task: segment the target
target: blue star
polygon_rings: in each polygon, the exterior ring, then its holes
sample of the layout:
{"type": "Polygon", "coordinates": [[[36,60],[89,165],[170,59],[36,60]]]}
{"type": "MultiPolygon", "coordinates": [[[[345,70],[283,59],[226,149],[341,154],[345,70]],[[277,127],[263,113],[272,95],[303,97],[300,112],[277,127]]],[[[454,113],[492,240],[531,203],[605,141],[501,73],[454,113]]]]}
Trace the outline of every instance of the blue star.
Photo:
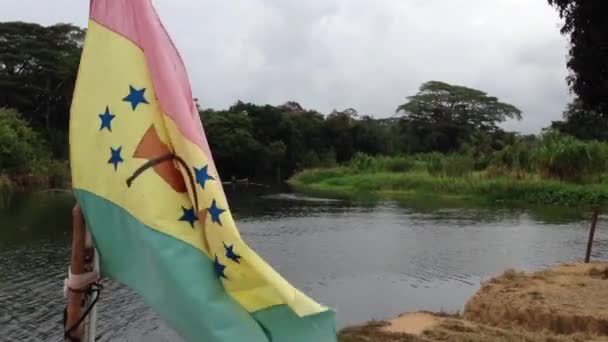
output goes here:
{"type": "Polygon", "coordinates": [[[108,164],[113,164],[116,172],[118,164],[124,162],[124,161],[121,156],[121,153],[122,147],[118,147],[117,149],[110,147],[111,151],[111,157],[108,161],[108,164]]]}
{"type": "Polygon", "coordinates": [[[222,226],[220,218],[220,215],[226,211],[225,209],[220,209],[222,208],[217,207],[216,200],[214,199],[210,208],[208,208],[208,211],[211,216],[212,222],[215,223],[220,224],[218,225],[222,226]]]}
{"type": "Polygon", "coordinates": [[[139,90],[130,85],[130,87],[129,85],[130,91],[129,95],[124,98],[123,97],[123,101],[128,102],[130,102],[133,110],[136,110],[137,106],[141,103],[148,104],[150,103],[145,99],[144,94],[146,90],[146,88],[139,89],[139,90]]]}
{"type": "Polygon", "coordinates": [[[226,257],[232,260],[237,263],[240,263],[240,260],[241,256],[235,253],[234,250],[234,245],[231,245],[229,246],[224,243],[224,247],[226,251],[226,257]]]}
{"type": "Polygon", "coordinates": [[[222,277],[223,278],[228,279],[226,275],[224,273],[226,266],[221,264],[218,259],[217,255],[215,255],[214,265],[214,269],[216,274],[218,278],[222,277]]]}
{"type": "Polygon", "coordinates": [[[111,132],[111,122],[115,117],[115,115],[111,114],[107,105],[104,114],[99,114],[99,116],[101,120],[101,124],[100,131],[106,128],[111,132]]]}
{"type": "Polygon", "coordinates": [[[192,226],[190,227],[194,228],[194,222],[198,220],[193,208],[187,209],[184,207],[182,207],[183,213],[184,214],[180,217],[179,221],[183,221],[187,222],[192,226]]]}
{"type": "Polygon", "coordinates": [[[196,182],[201,185],[202,188],[205,189],[205,182],[209,180],[215,180],[215,178],[209,175],[208,172],[208,165],[200,169],[194,168],[196,178],[196,182]]]}

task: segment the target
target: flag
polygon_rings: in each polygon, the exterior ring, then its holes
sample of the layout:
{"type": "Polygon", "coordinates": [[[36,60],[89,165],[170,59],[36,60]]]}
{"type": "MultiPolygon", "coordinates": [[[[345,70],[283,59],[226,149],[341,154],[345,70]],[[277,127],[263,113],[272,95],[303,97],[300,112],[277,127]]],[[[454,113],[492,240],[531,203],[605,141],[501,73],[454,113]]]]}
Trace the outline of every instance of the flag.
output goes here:
{"type": "Polygon", "coordinates": [[[70,124],[70,153],[73,187],[100,256],[102,274],[129,286],[173,328],[188,341],[336,341],[334,311],[319,304],[293,287],[247,246],[240,236],[230,211],[192,95],[187,73],[180,57],[149,0],[92,0],[88,27],[72,104],[70,124]]]}

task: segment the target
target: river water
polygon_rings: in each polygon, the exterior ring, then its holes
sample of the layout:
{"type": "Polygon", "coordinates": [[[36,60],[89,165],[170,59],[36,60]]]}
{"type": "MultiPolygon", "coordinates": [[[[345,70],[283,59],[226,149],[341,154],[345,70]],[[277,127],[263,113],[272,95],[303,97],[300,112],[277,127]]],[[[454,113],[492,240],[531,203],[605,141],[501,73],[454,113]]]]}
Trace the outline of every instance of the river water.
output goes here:
{"type": "MultiPolygon", "coordinates": [[[[484,280],[510,267],[531,270],[561,262],[579,260],[584,256],[589,224],[588,213],[566,208],[462,208],[446,207],[435,203],[351,202],[308,198],[274,189],[256,188],[241,188],[227,191],[232,210],[244,240],[294,285],[317,300],[336,309],[338,327],[394,316],[404,311],[421,310],[459,311],[484,280]]],[[[69,257],[72,197],[67,194],[16,194],[0,206],[0,341],[60,341],[62,336],[61,322],[64,305],[62,282],[67,270],[69,257]]],[[[136,295],[123,286],[106,280],[99,307],[99,333],[102,341],[180,341],[136,295]]],[[[593,258],[608,258],[608,232],[603,228],[601,216],[593,252],[593,258]]]]}

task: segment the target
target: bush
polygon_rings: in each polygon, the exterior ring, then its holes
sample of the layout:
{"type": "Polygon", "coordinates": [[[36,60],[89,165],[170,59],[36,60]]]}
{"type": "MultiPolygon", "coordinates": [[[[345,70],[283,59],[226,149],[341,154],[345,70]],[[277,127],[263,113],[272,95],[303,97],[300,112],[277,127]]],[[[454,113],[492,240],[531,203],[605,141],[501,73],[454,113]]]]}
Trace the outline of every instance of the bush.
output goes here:
{"type": "Polygon", "coordinates": [[[0,174],[0,209],[4,209],[8,207],[12,193],[13,190],[15,186],[11,179],[6,175],[2,174],[0,174]]]}
{"type": "Polygon", "coordinates": [[[405,157],[383,157],[381,161],[382,167],[383,170],[391,172],[406,172],[412,169],[412,161],[405,157]]]}
{"type": "Polygon", "coordinates": [[[508,176],[510,173],[508,169],[500,165],[496,164],[490,164],[486,169],[484,174],[486,178],[496,178],[501,177],[508,176]]]}
{"type": "Polygon", "coordinates": [[[475,163],[474,159],[468,156],[462,155],[452,155],[445,158],[444,163],[444,174],[449,177],[457,177],[468,176],[474,171],[475,167],[475,163]]]}
{"type": "Polygon", "coordinates": [[[429,154],[425,156],[426,162],[426,167],[429,174],[434,175],[439,175],[443,174],[444,168],[444,162],[445,156],[439,153],[434,152],[429,154]]]}
{"type": "Polygon", "coordinates": [[[321,165],[321,161],[319,157],[316,152],[312,150],[308,150],[301,158],[300,164],[300,168],[313,168],[320,167],[321,165]]]}
{"type": "Polygon", "coordinates": [[[349,163],[349,166],[352,170],[360,172],[380,172],[384,171],[389,172],[406,172],[412,169],[413,163],[408,157],[379,156],[373,157],[367,154],[358,152],[354,156],[349,163]]]}
{"type": "Polygon", "coordinates": [[[37,186],[41,186],[53,188],[63,188],[67,186],[70,178],[70,170],[68,161],[49,160],[39,164],[36,168],[32,170],[34,180],[37,186]]]}
{"type": "Polygon", "coordinates": [[[519,139],[508,145],[501,150],[493,153],[491,162],[490,164],[495,167],[504,168],[517,172],[530,172],[533,168],[533,163],[531,151],[537,147],[531,142],[529,142],[519,139]]]}
{"type": "Polygon", "coordinates": [[[445,155],[438,153],[433,153],[427,156],[427,170],[431,175],[453,177],[460,177],[469,175],[475,170],[475,162],[473,158],[465,155],[445,155]]]}
{"type": "Polygon", "coordinates": [[[608,144],[593,141],[587,142],[579,140],[571,136],[561,134],[554,131],[550,131],[544,134],[539,145],[532,153],[534,161],[541,176],[545,178],[550,178],[565,181],[581,182],[591,180],[597,180],[602,172],[606,171],[606,159],[608,156],[608,144]]]}
{"type": "Polygon", "coordinates": [[[36,132],[32,130],[27,121],[24,120],[19,113],[13,110],[4,108],[0,108],[0,170],[11,175],[30,172],[38,163],[50,160],[50,154],[46,145],[36,132]]]}
{"type": "Polygon", "coordinates": [[[328,168],[335,167],[337,166],[335,149],[331,148],[329,150],[320,154],[320,162],[321,162],[320,166],[323,167],[328,168]]]}
{"type": "Polygon", "coordinates": [[[381,170],[379,160],[365,153],[357,152],[350,161],[349,166],[352,169],[361,172],[375,172],[381,170]]]}

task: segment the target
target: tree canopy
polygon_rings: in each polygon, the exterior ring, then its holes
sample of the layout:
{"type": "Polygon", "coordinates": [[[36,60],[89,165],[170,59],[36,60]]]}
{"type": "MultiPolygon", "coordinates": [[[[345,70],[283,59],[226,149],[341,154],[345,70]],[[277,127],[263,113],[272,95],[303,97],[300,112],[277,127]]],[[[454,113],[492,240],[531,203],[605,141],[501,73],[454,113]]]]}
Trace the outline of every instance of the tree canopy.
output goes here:
{"type": "Polygon", "coordinates": [[[501,102],[496,97],[488,96],[485,92],[471,88],[434,81],[430,81],[421,85],[417,94],[407,98],[408,101],[397,108],[396,113],[403,115],[401,125],[407,144],[412,152],[422,152],[434,150],[441,151],[449,151],[457,149],[473,135],[481,133],[493,134],[501,131],[497,125],[507,119],[521,119],[521,111],[513,105],[501,102]]]}
{"type": "Polygon", "coordinates": [[[553,121],[551,127],[563,133],[585,140],[600,140],[604,141],[608,140],[608,121],[606,117],[595,111],[584,109],[583,105],[580,99],[576,99],[568,105],[563,114],[564,121],[553,121]]]}
{"type": "MultiPolygon", "coordinates": [[[[349,107],[342,110],[336,109],[327,114],[307,108],[292,100],[280,105],[260,105],[238,101],[227,109],[221,110],[204,109],[197,104],[221,177],[249,177],[261,179],[282,179],[303,168],[330,166],[348,161],[358,152],[374,155],[391,155],[415,152],[467,150],[474,154],[486,154],[501,148],[511,137],[497,126],[507,118],[521,118],[521,112],[514,106],[504,103],[480,90],[433,81],[422,84],[420,91],[396,109],[401,117],[376,118],[349,107]]],[[[0,164],[11,168],[27,159],[41,158],[39,154],[50,149],[54,159],[67,160],[69,110],[85,33],[83,29],[67,24],[58,24],[47,27],[32,23],[7,22],[0,24],[0,107],[15,108],[5,114],[0,131],[0,139],[4,141],[0,164]]],[[[30,172],[25,169],[16,172],[30,172]]]]}
{"type": "Polygon", "coordinates": [[[608,2],[604,0],[548,0],[549,4],[557,8],[560,16],[564,21],[561,29],[561,33],[569,36],[570,46],[567,66],[571,72],[567,79],[571,89],[580,99],[577,105],[588,111],[606,115],[608,111],[608,22],[606,15],[608,12],[608,2]]]}
{"type": "MultiPolygon", "coordinates": [[[[0,107],[14,108],[28,117],[33,126],[44,128],[44,134],[48,139],[60,138],[67,142],[63,135],[54,133],[57,129],[63,132],[67,130],[70,104],[79,62],[85,31],[78,27],[68,24],[58,24],[46,27],[34,23],[12,22],[0,23],[0,107]]],[[[55,152],[65,157],[67,149],[55,152]]]]}

